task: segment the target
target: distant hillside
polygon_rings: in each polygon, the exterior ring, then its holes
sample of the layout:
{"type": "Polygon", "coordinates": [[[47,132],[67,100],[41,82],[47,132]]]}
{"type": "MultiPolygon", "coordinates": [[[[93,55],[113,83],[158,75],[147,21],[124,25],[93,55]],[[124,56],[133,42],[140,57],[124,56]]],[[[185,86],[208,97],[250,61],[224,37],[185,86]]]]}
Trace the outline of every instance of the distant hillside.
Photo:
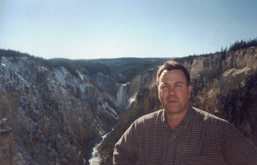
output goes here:
{"type": "Polygon", "coordinates": [[[57,59],[51,59],[50,62],[54,65],[61,65],[65,66],[69,65],[70,68],[74,68],[73,70],[77,69],[81,69],[92,75],[94,75],[99,72],[112,76],[115,79],[120,83],[124,83],[131,82],[133,78],[134,78],[138,75],[145,72],[150,69],[156,66],[160,65],[165,61],[166,61],[172,58],[119,58],[115,59],[106,59],[84,60],[79,60],[57,59]]]}

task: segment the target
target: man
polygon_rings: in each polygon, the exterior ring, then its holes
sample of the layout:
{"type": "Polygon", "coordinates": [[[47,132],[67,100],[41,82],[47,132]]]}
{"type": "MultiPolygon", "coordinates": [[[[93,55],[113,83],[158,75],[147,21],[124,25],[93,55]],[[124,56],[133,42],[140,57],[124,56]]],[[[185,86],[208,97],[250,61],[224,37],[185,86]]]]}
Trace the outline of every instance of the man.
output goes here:
{"type": "Polygon", "coordinates": [[[190,76],[186,68],[182,65],[174,61],[168,61],[162,65],[158,71],[157,75],[158,95],[164,109],[152,113],[144,116],[136,120],[128,129],[117,143],[114,150],[113,157],[113,164],[118,164],[127,165],[125,164],[159,165],[163,164],[170,165],[184,165],[188,164],[197,165],[205,165],[240,164],[244,165],[251,164],[257,164],[257,148],[247,139],[232,125],[228,122],[213,115],[195,108],[190,105],[189,100],[191,96],[192,87],[190,84],[190,76]]]}

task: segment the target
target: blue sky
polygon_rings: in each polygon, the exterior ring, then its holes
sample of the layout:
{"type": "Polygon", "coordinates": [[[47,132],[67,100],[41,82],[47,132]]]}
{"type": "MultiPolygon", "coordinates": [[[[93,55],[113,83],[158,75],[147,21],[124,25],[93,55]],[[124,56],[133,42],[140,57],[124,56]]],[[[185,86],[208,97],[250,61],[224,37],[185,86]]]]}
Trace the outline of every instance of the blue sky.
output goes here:
{"type": "Polygon", "coordinates": [[[140,57],[182,57],[192,55],[197,55],[209,53],[213,53],[229,46],[236,41],[244,40],[246,41],[257,38],[257,0],[0,0],[0,48],[5,49],[10,49],[49,59],[50,58],[88,59],[97,58],[140,57]]]}

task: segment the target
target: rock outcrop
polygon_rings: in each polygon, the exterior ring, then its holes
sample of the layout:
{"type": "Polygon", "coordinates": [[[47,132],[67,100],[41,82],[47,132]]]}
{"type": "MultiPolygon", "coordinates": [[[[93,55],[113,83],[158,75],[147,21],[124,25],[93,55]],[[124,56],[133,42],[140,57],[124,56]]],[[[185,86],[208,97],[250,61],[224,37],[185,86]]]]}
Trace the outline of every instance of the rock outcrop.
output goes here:
{"type": "Polygon", "coordinates": [[[91,76],[80,70],[76,70],[76,74],[70,72],[65,66],[50,66],[45,64],[41,61],[28,56],[17,56],[11,57],[5,56],[1,56],[0,75],[0,118],[7,118],[9,122],[9,126],[12,130],[13,144],[21,154],[27,164],[87,164],[90,154],[89,141],[110,130],[112,125],[117,121],[120,112],[117,106],[115,90],[118,90],[119,84],[111,77],[107,75],[96,74],[95,76],[91,76]],[[104,80],[105,84],[112,84],[112,86],[105,86],[97,79],[104,80]]]}
{"type": "Polygon", "coordinates": [[[14,143],[12,129],[8,126],[7,119],[8,118],[4,118],[0,120],[0,164],[3,165],[25,165],[25,161],[23,159],[21,154],[17,151],[15,141],[14,143]]]}

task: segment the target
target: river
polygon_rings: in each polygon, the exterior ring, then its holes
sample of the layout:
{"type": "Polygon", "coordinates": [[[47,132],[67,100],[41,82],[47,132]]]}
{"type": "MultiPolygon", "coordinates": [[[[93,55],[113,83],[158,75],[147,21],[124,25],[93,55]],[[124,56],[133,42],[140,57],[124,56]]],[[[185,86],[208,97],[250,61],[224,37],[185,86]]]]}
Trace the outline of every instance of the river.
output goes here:
{"type": "Polygon", "coordinates": [[[89,160],[89,164],[92,165],[99,165],[100,163],[100,156],[97,150],[97,148],[109,133],[107,133],[103,135],[100,137],[100,142],[98,141],[97,145],[96,143],[93,149],[91,154],[91,158],[89,160]]]}

